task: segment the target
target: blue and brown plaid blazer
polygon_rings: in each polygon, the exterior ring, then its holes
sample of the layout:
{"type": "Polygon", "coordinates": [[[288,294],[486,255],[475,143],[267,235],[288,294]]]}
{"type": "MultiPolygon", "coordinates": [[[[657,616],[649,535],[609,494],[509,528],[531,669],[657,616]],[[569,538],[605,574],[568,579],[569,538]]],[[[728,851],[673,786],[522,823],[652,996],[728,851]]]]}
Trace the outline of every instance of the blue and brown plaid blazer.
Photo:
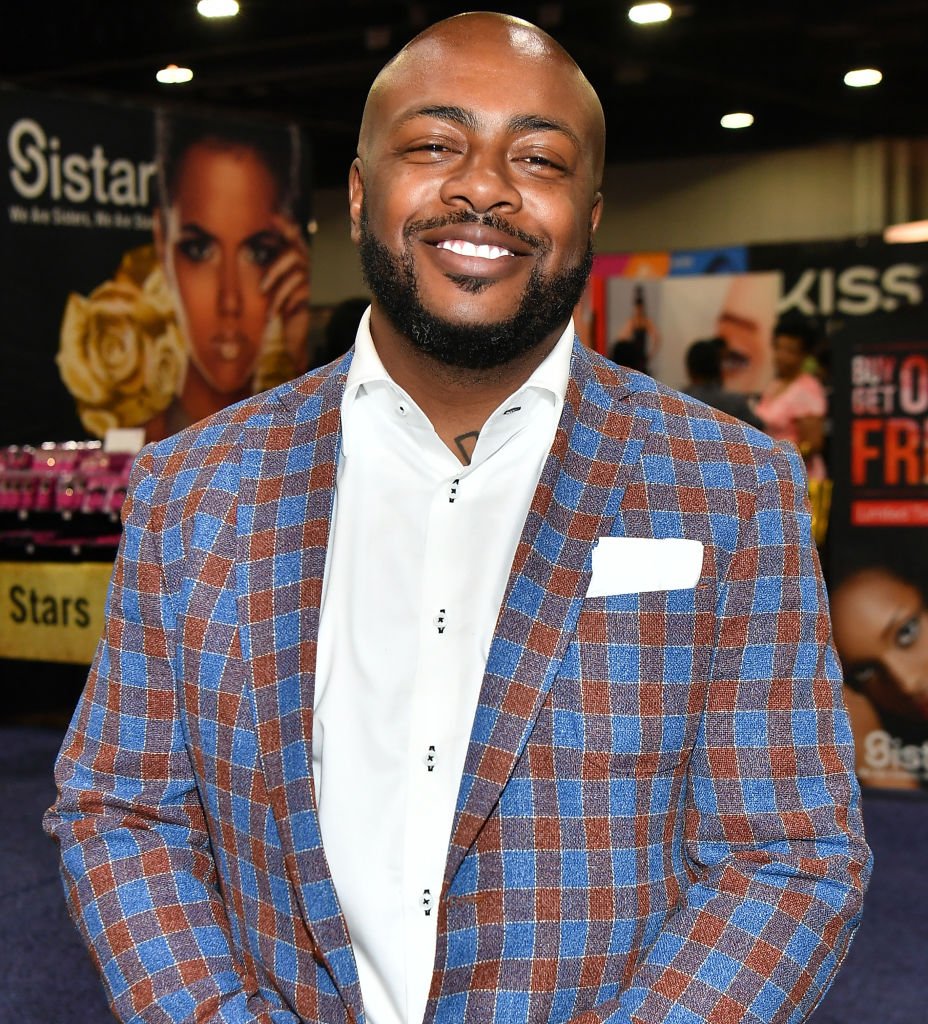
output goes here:
{"type": "MultiPolygon", "coordinates": [[[[799,460],[747,426],[590,354],[577,344],[562,418],[520,541],[487,664],[460,791],[439,908],[436,962],[425,1020],[442,1024],[796,1022],[807,1017],[839,967],[858,918],[869,868],[823,588],[806,512],[799,460]],[[694,589],[586,598],[593,543],[604,535],[697,539],[706,546],[701,579],[694,589]]],[[[349,358],[237,406],[143,452],[137,461],[109,598],[107,627],[56,770],[60,794],[45,823],[60,843],[67,898],[121,1020],[347,1024],[364,1020],[355,961],[321,843],[311,772],[314,670],[320,603],[339,443],[339,407],[349,358]]]]}

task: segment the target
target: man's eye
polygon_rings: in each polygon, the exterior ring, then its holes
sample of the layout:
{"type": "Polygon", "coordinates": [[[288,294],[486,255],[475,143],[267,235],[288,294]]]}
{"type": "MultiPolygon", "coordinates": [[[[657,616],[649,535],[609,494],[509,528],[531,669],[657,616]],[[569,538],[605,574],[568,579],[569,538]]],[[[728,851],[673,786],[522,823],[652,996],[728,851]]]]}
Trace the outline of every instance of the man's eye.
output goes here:
{"type": "Polygon", "coordinates": [[[446,153],[451,151],[447,145],[437,142],[430,142],[417,145],[410,148],[410,153],[437,154],[435,155],[446,153]]]}
{"type": "Polygon", "coordinates": [[[563,173],[566,169],[565,165],[552,157],[534,153],[532,154],[527,154],[519,158],[522,163],[534,168],[545,171],[549,170],[563,173]]]}

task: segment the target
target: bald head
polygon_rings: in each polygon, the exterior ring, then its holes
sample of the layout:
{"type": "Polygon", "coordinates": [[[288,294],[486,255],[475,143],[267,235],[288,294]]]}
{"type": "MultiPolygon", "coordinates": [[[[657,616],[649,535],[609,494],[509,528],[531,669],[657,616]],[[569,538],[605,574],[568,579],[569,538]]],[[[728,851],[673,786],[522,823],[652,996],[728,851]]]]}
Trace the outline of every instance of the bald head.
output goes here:
{"type": "MultiPolygon", "coordinates": [[[[478,55],[485,58],[492,53],[497,59],[542,69],[558,82],[557,86],[575,107],[597,184],[601,182],[604,155],[605,125],[602,107],[595,91],[574,60],[561,45],[543,30],[522,19],[492,12],[475,12],[457,15],[430,26],[412,40],[381,70],[370,89],[363,113],[357,153],[363,162],[383,119],[385,103],[397,88],[424,86],[436,80],[449,65],[464,65],[478,55]]],[[[525,104],[531,105],[532,95],[526,89],[525,104]]],[[[458,97],[461,104],[467,106],[467,97],[458,97]]]]}

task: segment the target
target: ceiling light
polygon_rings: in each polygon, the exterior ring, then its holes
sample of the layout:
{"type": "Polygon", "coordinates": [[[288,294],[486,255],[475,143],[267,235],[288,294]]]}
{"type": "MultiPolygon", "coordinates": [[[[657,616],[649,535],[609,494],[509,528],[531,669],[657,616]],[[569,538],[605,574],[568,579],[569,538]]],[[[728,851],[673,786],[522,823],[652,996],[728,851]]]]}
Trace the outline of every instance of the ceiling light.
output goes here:
{"type": "Polygon", "coordinates": [[[747,112],[733,112],[725,115],[721,118],[720,123],[723,128],[730,129],[740,129],[749,127],[754,124],[754,119],[753,115],[747,112]]]}
{"type": "Polygon", "coordinates": [[[156,78],[159,83],[166,84],[182,84],[190,81],[193,77],[193,72],[190,68],[180,67],[175,64],[170,64],[156,72],[156,78]]]}
{"type": "Polygon", "coordinates": [[[873,86],[879,84],[882,80],[882,74],[878,69],[872,68],[859,68],[848,71],[844,77],[844,83],[848,86],[856,88],[873,86]]]}
{"type": "Polygon", "coordinates": [[[670,19],[672,15],[672,9],[668,4],[660,2],[639,3],[629,9],[628,16],[631,21],[637,24],[651,24],[664,22],[670,19]]]}
{"type": "Polygon", "coordinates": [[[220,18],[236,16],[239,12],[239,3],[235,0],[199,0],[197,6],[197,10],[200,15],[207,18],[220,18]]]}

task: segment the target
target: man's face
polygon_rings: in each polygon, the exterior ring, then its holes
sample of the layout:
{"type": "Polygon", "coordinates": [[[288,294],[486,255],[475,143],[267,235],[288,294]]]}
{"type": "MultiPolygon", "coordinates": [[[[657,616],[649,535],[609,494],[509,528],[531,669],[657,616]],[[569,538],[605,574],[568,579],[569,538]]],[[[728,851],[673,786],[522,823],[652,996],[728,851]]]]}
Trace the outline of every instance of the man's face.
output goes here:
{"type": "Polygon", "coordinates": [[[526,41],[491,32],[450,40],[439,38],[415,48],[372,98],[362,132],[361,155],[351,170],[352,235],[362,248],[362,262],[376,302],[399,333],[443,361],[466,366],[495,366],[561,332],[582,290],[589,267],[591,236],[599,220],[601,201],[596,190],[601,146],[594,103],[562,60],[543,57],[526,41]]]}

